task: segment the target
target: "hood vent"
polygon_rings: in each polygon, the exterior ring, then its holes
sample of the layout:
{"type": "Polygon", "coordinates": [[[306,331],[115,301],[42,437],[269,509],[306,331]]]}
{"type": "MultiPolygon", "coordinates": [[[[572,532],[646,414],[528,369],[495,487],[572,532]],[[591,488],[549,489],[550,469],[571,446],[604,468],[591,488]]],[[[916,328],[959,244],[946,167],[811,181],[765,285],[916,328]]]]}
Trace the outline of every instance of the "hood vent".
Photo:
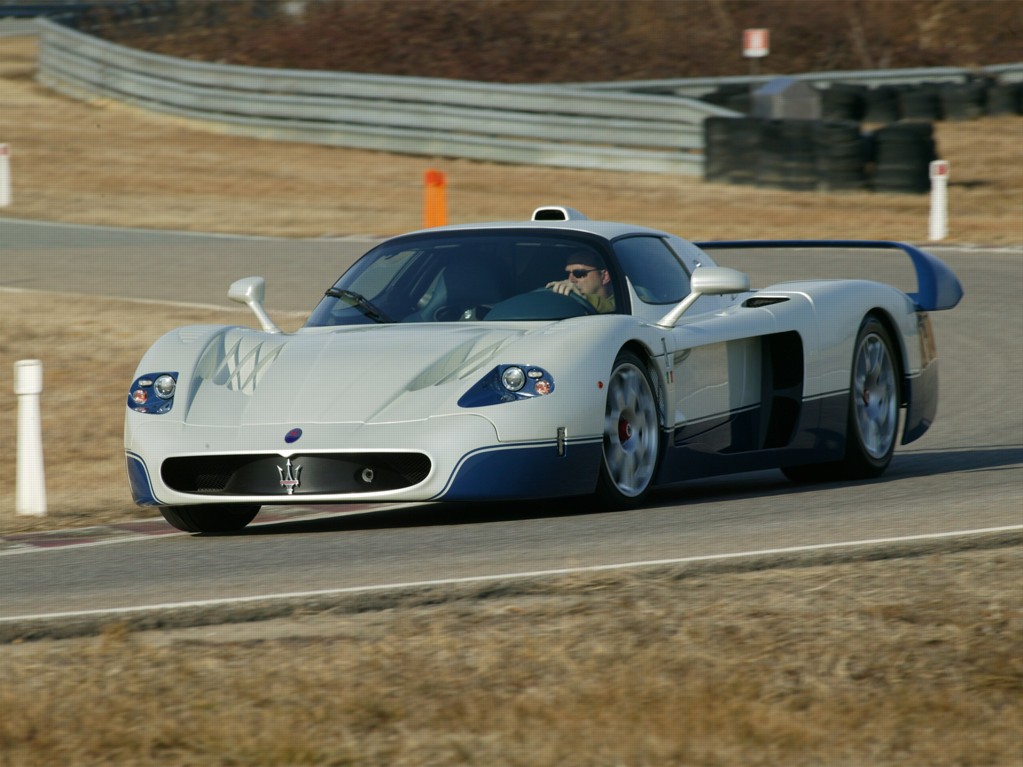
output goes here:
{"type": "Polygon", "coordinates": [[[743,307],[748,308],[760,308],[788,301],[789,297],[779,296],[755,296],[748,299],[743,303],[743,307]]]}
{"type": "Polygon", "coordinates": [[[199,377],[229,390],[251,395],[255,392],[256,386],[283,349],[284,341],[267,341],[264,337],[251,332],[230,329],[210,344],[197,366],[196,371],[199,377]]]}

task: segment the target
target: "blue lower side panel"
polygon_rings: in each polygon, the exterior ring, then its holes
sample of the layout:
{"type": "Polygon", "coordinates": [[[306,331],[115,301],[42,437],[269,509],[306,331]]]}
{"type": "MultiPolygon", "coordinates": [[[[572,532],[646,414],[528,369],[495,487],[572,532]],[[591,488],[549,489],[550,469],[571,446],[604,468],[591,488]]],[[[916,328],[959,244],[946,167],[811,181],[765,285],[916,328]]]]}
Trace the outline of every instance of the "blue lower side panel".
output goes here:
{"type": "Polygon", "coordinates": [[[448,485],[437,499],[446,501],[542,498],[589,494],[595,490],[602,454],[601,441],[569,444],[563,456],[558,456],[556,447],[551,443],[530,447],[490,449],[472,454],[462,460],[448,485]]]}
{"type": "Polygon", "coordinates": [[[126,453],[127,473],[132,495],[136,504],[140,506],[157,506],[161,503],[154,496],[147,468],[143,460],[138,456],[132,453],[126,453]]]}
{"type": "Polygon", "coordinates": [[[803,402],[789,438],[780,441],[765,424],[770,420],[759,406],[677,429],[673,440],[669,443],[656,480],[656,485],[667,485],[702,477],[840,460],[844,454],[848,412],[848,396],[845,392],[803,402]],[[778,447],[771,447],[772,441],[777,441],[778,447]]]}

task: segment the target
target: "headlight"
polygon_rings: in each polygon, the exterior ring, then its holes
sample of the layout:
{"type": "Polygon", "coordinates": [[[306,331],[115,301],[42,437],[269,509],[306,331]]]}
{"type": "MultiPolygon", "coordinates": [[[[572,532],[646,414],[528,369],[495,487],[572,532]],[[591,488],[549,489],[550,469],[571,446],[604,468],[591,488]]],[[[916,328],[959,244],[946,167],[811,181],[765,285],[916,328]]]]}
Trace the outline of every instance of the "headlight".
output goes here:
{"type": "Polygon", "coordinates": [[[481,407],[542,397],[551,394],[555,387],[554,380],[550,373],[544,369],[536,366],[511,364],[498,366],[489,372],[461,396],[458,402],[459,406],[465,408],[481,407]]]}
{"type": "Polygon", "coordinates": [[[519,366],[509,366],[501,373],[501,381],[505,388],[512,392],[516,392],[522,389],[526,380],[525,372],[519,366]]]}
{"type": "Polygon", "coordinates": [[[176,386],[177,372],[147,374],[136,379],[129,389],[127,406],[135,412],[150,414],[163,414],[168,412],[172,409],[176,386]]]}
{"type": "Polygon", "coordinates": [[[176,386],[176,382],[174,378],[167,373],[156,378],[153,387],[154,391],[159,398],[166,400],[171,398],[174,394],[176,386]]]}

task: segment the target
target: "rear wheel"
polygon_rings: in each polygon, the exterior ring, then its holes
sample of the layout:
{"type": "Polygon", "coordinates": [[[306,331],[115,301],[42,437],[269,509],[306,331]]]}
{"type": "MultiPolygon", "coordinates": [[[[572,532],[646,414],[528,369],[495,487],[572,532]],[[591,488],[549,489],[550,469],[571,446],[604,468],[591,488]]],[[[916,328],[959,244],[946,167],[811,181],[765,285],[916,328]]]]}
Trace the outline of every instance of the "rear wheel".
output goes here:
{"type": "Polygon", "coordinates": [[[783,468],[786,477],[798,482],[830,481],[844,479],[861,479],[879,476],[886,470],[893,456],[898,429],[900,401],[900,373],[899,364],[890,335],[883,324],[875,316],[868,316],[862,323],[854,349],[850,382],[845,454],[842,460],[830,463],[783,468]]]}
{"type": "Polygon", "coordinates": [[[886,470],[893,456],[899,419],[899,375],[898,364],[888,332],[876,318],[868,317],[861,328],[854,356],[850,396],[850,405],[845,462],[846,477],[861,478],[878,476],[886,470]]]}
{"type": "Polygon", "coordinates": [[[639,504],[649,492],[661,456],[661,436],[655,390],[643,360],[632,352],[622,351],[616,359],[609,382],[605,410],[602,462],[598,487],[598,499],[606,508],[626,508],[639,504]]]}
{"type": "Polygon", "coordinates": [[[237,505],[206,504],[184,506],[160,507],[160,512],[169,524],[182,531],[196,533],[213,533],[234,532],[242,529],[252,521],[260,510],[260,506],[251,504],[237,505]]]}

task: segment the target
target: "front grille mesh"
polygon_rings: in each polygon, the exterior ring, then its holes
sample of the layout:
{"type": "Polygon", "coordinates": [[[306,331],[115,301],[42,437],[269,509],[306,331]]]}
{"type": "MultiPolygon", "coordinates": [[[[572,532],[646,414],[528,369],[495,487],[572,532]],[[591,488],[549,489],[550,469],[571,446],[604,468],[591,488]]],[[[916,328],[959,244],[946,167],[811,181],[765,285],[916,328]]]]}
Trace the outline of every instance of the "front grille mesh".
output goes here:
{"type": "Polygon", "coordinates": [[[165,484],[176,491],[201,495],[299,495],[319,494],[340,495],[401,489],[419,484],[427,478],[432,467],[428,457],[419,453],[372,452],[357,454],[350,453],[294,455],[287,459],[275,454],[188,456],[167,459],[161,467],[161,475],[165,484]]]}

